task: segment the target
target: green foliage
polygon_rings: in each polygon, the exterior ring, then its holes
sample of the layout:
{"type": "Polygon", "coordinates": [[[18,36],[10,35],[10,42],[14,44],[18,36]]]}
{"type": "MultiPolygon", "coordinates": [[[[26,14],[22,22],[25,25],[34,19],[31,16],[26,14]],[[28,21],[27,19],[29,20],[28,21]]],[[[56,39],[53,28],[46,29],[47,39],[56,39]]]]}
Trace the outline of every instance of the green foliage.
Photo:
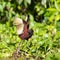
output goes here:
{"type": "Polygon", "coordinates": [[[16,49],[17,48],[19,43],[20,43],[20,49],[23,53],[23,51],[29,55],[29,56],[33,56],[38,57],[41,59],[46,60],[60,60],[60,56],[59,58],[60,52],[60,24],[59,26],[60,22],[60,0],[40,0],[42,1],[36,0],[37,1],[33,0],[14,0],[16,1],[10,0],[0,0],[0,57],[5,57],[12,56],[12,54],[16,49]],[[14,25],[13,27],[13,19],[16,15],[17,16],[23,19],[24,20],[26,16],[27,15],[29,14],[30,18],[30,27],[28,28],[32,28],[34,30],[34,34],[33,35],[28,41],[24,40],[24,41],[20,39],[19,38],[16,33],[16,29],[14,25]]]}

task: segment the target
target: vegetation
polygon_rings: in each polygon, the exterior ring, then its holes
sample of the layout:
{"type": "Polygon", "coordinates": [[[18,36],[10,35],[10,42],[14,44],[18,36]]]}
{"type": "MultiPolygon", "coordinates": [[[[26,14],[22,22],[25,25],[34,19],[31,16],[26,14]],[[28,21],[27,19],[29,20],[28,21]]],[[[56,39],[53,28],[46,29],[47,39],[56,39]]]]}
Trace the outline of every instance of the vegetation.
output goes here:
{"type": "Polygon", "coordinates": [[[0,0],[0,58],[12,56],[13,52],[15,51],[19,44],[20,42],[20,46],[21,54],[25,54],[26,52],[26,57],[29,58],[33,57],[34,58],[36,59],[39,58],[39,60],[60,60],[60,24],[59,26],[60,22],[60,0],[14,0],[16,1],[12,0],[0,0]],[[15,16],[17,16],[23,19],[24,20],[27,14],[28,15],[30,16],[30,27],[28,28],[32,28],[34,30],[34,34],[33,35],[28,41],[26,40],[22,40],[18,37],[16,33],[16,29],[14,25],[13,24],[13,20],[15,16]]]}

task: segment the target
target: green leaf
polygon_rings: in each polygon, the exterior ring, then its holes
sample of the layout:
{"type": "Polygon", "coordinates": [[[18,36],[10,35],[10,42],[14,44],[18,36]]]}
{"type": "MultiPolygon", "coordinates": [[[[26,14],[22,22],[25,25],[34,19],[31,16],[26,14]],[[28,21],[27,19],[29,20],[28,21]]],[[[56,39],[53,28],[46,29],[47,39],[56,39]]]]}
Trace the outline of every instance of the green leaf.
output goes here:
{"type": "Polygon", "coordinates": [[[20,4],[24,1],[23,0],[19,0],[18,2],[17,0],[18,4],[20,4]]]}
{"type": "Polygon", "coordinates": [[[0,5],[0,12],[3,12],[3,7],[4,6],[0,5]]]}
{"type": "Polygon", "coordinates": [[[28,4],[31,4],[31,0],[24,0],[24,4],[27,8],[28,4]]]}
{"type": "Polygon", "coordinates": [[[31,0],[26,0],[28,4],[31,4],[31,0]]]}
{"type": "Polygon", "coordinates": [[[60,11],[60,0],[59,2],[55,1],[55,6],[58,11],[60,11]]]}
{"type": "Polygon", "coordinates": [[[26,8],[27,6],[27,0],[24,0],[24,4],[26,8]]]}
{"type": "Polygon", "coordinates": [[[47,11],[57,12],[58,11],[54,8],[48,8],[47,11]]]}

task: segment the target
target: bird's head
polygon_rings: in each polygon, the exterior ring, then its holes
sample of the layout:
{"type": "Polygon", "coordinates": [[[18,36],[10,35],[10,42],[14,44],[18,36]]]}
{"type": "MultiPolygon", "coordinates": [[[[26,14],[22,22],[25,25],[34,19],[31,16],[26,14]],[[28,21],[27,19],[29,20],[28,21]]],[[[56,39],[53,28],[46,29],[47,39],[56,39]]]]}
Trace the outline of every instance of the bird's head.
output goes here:
{"type": "Polygon", "coordinates": [[[13,25],[15,25],[17,32],[17,34],[22,34],[23,32],[24,25],[23,20],[17,17],[15,17],[13,23],[13,25]]]}
{"type": "Polygon", "coordinates": [[[13,23],[15,26],[22,25],[23,23],[22,19],[21,19],[17,17],[15,17],[13,23]]]}

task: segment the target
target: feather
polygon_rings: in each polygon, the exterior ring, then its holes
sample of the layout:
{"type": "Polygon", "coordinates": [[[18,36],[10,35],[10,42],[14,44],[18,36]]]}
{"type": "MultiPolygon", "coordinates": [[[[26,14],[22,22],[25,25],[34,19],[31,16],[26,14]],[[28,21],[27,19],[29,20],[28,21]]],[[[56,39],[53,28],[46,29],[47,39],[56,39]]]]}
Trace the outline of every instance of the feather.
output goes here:
{"type": "Polygon", "coordinates": [[[26,39],[27,41],[30,37],[31,39],[31,37],[33,34],[33,30],[31,29],[29,29],[29,14],[28,17],[27,16],[24,22],[23,20],[19,18],[15,18],[14,22],[13,23],[16,27],[17,33],[22,40],[26,39]]]}

